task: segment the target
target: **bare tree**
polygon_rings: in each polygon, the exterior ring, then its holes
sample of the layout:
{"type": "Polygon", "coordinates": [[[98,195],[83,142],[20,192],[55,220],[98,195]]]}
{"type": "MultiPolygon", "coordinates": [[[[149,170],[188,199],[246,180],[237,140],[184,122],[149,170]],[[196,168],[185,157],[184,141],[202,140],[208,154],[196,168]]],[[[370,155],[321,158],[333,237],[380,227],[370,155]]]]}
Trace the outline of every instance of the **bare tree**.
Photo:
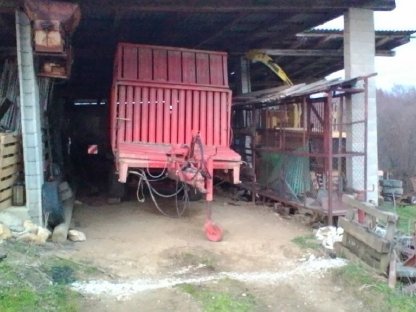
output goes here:
{"type": "Polygon", "coordinates": [[[381,169],[390,173],[395,177],[404,181],[409,190],[409,177],[416,176],[416,87],[410,87],[396,86],[390,91],[377,90],[378,119],[378,135],[379,157],[379,165],[381,169]]]}

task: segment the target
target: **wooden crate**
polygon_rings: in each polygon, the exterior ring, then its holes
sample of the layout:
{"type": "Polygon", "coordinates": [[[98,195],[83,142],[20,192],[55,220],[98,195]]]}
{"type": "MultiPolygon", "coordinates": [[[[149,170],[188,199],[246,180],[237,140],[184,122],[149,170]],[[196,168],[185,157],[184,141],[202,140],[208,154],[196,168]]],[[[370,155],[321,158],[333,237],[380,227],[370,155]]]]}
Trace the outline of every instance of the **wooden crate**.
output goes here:
{"type": "Polygon", "coordinates": [[[20,169],[21,159],[21,151],[20,147],[21,143],[20,137],[12,134],[0,133],[0,209],[2,209],[10,207],[12,203],[12,187],[16,180],[20,169]]]}

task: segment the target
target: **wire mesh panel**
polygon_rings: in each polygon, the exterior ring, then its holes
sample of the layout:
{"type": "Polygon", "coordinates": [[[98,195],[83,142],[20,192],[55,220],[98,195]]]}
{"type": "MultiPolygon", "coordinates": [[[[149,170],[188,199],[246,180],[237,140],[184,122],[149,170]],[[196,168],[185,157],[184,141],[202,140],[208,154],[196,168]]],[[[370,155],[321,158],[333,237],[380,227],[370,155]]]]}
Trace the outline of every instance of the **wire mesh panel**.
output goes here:
{"type": "MultiPolygon", "coordinates": [[[[251,189],[277,200],[296,201],[302,200],[305,207],[322,210],[330,216],[342,214],[345,210],[341,202],[341,194],[352,189],[365,194],[366,177],[367,129],[367,96],[365,85],[361,85],[365,79],[360,78],[341,82],[319,81],[310,85],[295,86],[277,91],[267,90],[237,97],[234,106],[233,130],[238,141],[247,136],[251,137],[252,165],[256,170],[257,186],[251,183],[251,189]],[[350,102],[351,96],[362,96],[362,101],[350,102]]],[[[247,150],[246,146],[238,143],[241,150],[247,150]]]]}

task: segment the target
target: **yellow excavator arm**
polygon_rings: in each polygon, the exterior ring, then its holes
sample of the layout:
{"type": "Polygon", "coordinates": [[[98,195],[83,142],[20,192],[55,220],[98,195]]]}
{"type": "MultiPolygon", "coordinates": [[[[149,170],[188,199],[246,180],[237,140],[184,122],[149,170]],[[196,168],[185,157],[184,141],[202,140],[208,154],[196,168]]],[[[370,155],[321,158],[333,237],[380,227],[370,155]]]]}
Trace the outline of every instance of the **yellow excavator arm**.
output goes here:
{"type": "MultiPolygon", "coordinates": [[[[251,50],[246,53],[246,58],[254,62],[260,62],[267,66],[271,70],[288,86],[293,86],[293,83],[283,69],[276,63],[274,61],[270,56],[258,50],[251,50]]],[[[300,128],[301,123],[300,122],[302,111],[300,105],[294,103],[293,108],[292,126],[296,128],[300,128]]]]}
{"type": "Polygon", "coordinates": [[[274,72],[286,85],[290,86],[294,85],[290,79],[281,67],[276,63],[274,61],[270,56],[258,50],[251,50],[246,53],[246,58],[252,61],[253,62],[261,62],[274,72]]]}

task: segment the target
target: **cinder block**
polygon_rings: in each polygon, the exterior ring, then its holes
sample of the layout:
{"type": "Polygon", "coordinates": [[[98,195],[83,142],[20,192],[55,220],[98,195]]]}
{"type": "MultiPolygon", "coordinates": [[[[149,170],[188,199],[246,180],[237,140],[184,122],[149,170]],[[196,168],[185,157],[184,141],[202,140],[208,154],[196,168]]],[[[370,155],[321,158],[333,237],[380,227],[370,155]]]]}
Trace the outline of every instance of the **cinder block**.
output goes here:
{"type": "Polygon", "coordinates": [[[26,175],[25,178],[25,184],[27,189],[34,190],[39,190],[42,186],[43,181],[42,180],[40,175],[26,175]]]}
{"type": "MultiPolygon", "coordinates": [[[[346,77],[350,78],[375,72],[375,46],[374,17],[372,10],[358,9],[353,8],[348,10],[344,17],[344,65],[346,77]]],[[[347,175],[352,184],[355,189],[372,189],[373,185],[377,188],[377,184],[378,178],[377,173],[378,169],[377,140],[377,120],[375,94],[376,90],[375,82],[370,80],[368,87],[369,100],[368,103],[368,124],[367,133],[368,137],[367,162],[367,185],[363,185],[362,169],[358,171],[363,165],[363,160],[354,158],[347,161],[347,175]]],[[[357,138],[357,142],[346,142],[353,149],[358,150],[363,149],[363,141],[364,135],[363,130],[356,127],[351,127],[350,132],[351,137],[357,138]]],[[[356,95],[346,104],[351,106],[351,117],[362,115],[362,104],[365,102],[363,96],[356,95]]],[[[374,201],[377,205],[378,199],[377,192],[367,192],[367,198],[374,201]]]]}
{"type": "Polygon", "coordinates": [[[29,175],[39,175],[43,174],[43,167],[41,163],[35,161],[33,162],[25,162],[25,173],[29,175]]]}

